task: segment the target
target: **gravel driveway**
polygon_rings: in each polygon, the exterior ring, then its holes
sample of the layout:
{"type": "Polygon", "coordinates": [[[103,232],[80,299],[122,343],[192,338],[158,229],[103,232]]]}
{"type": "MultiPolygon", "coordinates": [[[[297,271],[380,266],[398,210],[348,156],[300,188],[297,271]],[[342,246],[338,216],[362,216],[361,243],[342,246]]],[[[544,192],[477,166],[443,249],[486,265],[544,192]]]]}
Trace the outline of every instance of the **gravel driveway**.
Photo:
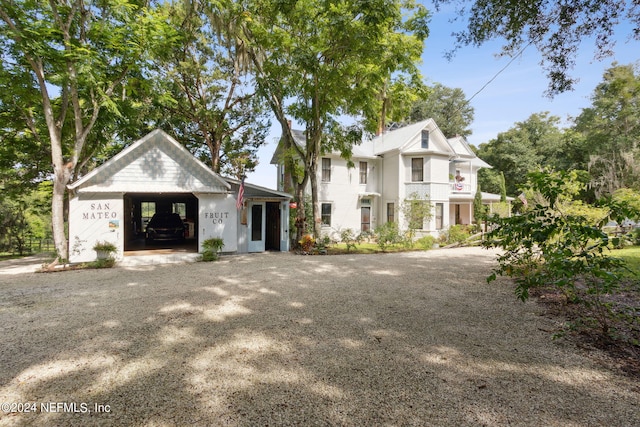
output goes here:
{"type": "Polygon", "coordinates": [[[0,425],[260,426],[301,425],[380,426],[640,426],[640,387],[563,340],[551,340],[551,332],[558,327],[557,320],[546,317],[535,303],[520,304],[506,282],[485,283],[496,254],[478,248],[380,255],[304,256],[271,253],[222,257],[220,262],[148,266],[38,274],[0,275],[0,402],[5,402],[0,413],[0,425]]]}

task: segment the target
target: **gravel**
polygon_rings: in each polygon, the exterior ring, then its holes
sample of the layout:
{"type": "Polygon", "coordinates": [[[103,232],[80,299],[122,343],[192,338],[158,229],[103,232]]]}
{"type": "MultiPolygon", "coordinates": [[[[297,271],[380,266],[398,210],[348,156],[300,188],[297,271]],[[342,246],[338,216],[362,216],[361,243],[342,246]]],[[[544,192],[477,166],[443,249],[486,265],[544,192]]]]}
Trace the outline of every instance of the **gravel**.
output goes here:
{"type": "Polygon", "coordinates": [[[487,285],[485,279],[495,262],[495,253],[476,248],[375,255],[308,256],[274,253],[226,256],[214,263],[169,264],[49,273],[0,274],[0,321],[2,337],[0,352],[0,400],[2,407],[0,426],[16,425],[257,426],[315,425],[322,426],[629,426],[640,425],[640,387],[634,381],[598,362],[599,358],[550,335],[560,325],[533,302],[520,303],[505,279],[487,285]]]}

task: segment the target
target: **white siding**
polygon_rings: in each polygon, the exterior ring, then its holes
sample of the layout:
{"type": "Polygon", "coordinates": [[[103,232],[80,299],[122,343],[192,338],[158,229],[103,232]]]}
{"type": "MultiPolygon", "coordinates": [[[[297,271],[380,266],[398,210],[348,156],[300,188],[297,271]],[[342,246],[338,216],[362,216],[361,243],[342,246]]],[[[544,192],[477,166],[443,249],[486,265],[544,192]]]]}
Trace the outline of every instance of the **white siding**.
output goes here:
{"type": "MultiPolygon", "coordinates": [[[[351,159],[355,163],[355,168],[348,168],[346,160],[338,157],[331,157],[331,182],[321,182],[322,171],[318,170],[318,195],[320,207],[323,203],[331,203],[331,226],[323,226],[323,234],[332,235],[338,234],[349,227],[357,233],[361,228],[361,208],[360,201],[364,194],[379,193],[378,184],[379,180],[376,175],[379,165],[377,159],[351,159]],[[359,161],[366,161],[368,168],[367,184],[360,184],[359,161]]],[[[378,221],[379,201],[377,195],[363,196],[371,200],[371,228],[375,228],[378,221]]]]}
{"type": "MultiPolygon", "coordinates": [[[[114,191],[125,192],[189,192],[208,191],[212,190],[210,179],[199,167],[191,167],[178,156],[172,157],[159,147],[153,147],[118,171],[111,175],[102,174],[92,181],[90,185],[82,187],[79,191],[84,192],[110,192],[114,191]]],[[[215,191],[226,192],[225,188],[218,186],[215,191]]]]}
{"type": "Polygon", "coordinates": [[[97,253],[92,249],[97,241],[107,241],[115,244],[117,248],[116,259],[122,259],[124,251],[124,232],[125,226],[123,194],[100,194],[78,195],[69,201],[69,262],[87,262],[96,261],[97,253]]]}
{"type": "Polygon", "coordinates": [[[203,241],[212,238],[219,237],[223,238],[224,242],[223,252],[235,252],[238,248],[238,216],[236,206],[236,199],[231,195],[207,194],[195,194],[199,201],[199,231],[198,235],[199,239],[199,252],[203,251],[202,245],[203,241]]]}

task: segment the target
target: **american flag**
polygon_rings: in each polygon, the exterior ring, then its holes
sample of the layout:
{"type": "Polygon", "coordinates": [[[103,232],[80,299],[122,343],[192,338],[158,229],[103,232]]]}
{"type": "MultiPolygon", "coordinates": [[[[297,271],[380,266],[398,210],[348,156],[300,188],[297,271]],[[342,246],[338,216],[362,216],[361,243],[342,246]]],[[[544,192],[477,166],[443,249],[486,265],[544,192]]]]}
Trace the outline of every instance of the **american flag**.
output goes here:
{"type": "Polygon", "coordinates": [[[244,201],[244,193],[245,189],[244,182],[244,177],[243,177],[239,188],[238,193],[236,205],[237,209],[240,210],[242,209],[244,201]]]}

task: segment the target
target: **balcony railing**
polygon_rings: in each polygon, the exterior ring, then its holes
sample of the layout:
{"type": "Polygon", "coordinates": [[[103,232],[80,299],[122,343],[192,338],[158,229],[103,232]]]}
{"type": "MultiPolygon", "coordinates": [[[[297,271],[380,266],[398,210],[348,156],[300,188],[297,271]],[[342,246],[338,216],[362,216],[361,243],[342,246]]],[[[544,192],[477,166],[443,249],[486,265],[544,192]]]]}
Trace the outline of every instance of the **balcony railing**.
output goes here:
{"type": "Polygon", "coordinates": [[[472,185],[459,182],[453,182],[455,183],[450,183],[450,190],[455,193],[471,193],[471,186],[472,185]]]}
{"type": "Polygon", "coordinates": [[[425,183],[414,182],[410,183],[405,183],[405,194],[408,196],[415,193],[417,196],[422,198],[428,196],[433,199],[446,199],[451,194],[471,194],[471,185],[463,183],[425,183]]]}

